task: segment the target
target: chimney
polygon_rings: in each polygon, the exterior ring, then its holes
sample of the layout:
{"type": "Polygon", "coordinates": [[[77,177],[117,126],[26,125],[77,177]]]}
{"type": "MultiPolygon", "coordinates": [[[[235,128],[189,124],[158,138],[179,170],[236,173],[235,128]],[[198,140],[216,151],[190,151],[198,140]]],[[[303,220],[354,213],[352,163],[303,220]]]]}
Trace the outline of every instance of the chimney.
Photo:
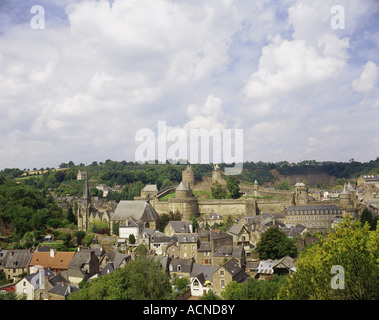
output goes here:
{"type": "Polygon", "coordinates": [[[189,233],[193,233],[193,225],[191,224],[188,225],[189,233]]]}
{"type": "Polygon", "coordinates": [[[53,248],[51,248],[50,251],[50,257],[53,258],[55,257],[56,250],[53,248]]]}

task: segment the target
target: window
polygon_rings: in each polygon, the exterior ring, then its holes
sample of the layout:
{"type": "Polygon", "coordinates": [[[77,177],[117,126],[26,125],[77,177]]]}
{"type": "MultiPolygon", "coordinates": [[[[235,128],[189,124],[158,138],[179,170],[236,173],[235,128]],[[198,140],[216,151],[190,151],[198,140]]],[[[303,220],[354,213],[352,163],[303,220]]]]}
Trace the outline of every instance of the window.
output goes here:
{"type": "Polygon", "coordinates": [[[177,268],[177,272],[181,272],[181,265],[178,265],[177,268]]]}
{"type": "Polygon", "coordinates": [[[225,288],[225,280],[221,280],[221,282],[220,280],[221,288],[225,288]]]}
{"type": "Polygon", "coordinates": [[[224,276],[224,271],[222,269],[220,272],[220,276],[224,276]]]}
{"type": "Polygon", "coordinates": [[[187,238],[185,237],[183,237],[183,242],[186,242],[187,240],[187,238]]]}
{"type": "Polygon", "coordinates": [[[173,271],[173,267],[171,263],[169,266],[169,271],[173,271]]]}
{"type": "Polygon", "coordinates": [[[198,287],[199,285],[199,283],[197,279],[195,279],[193,283],[193,286],[198,287]]]}

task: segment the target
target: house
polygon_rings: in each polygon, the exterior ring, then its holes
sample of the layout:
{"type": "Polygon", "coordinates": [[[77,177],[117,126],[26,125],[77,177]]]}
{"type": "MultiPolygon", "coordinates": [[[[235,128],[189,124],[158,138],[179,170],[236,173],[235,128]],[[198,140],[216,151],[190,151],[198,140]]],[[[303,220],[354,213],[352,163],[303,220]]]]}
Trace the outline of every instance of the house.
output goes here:
{"type": "Polygon", "coordinates": [[[127,262],[131,260],[131,255],[123,254],[115,250],[110,250],[112,251],[106,252],[105,257],[101,265],[100,266],[101,271],[107,264],[112,263],[114,269],[120,268],[124,267],[127,262]]]}
{"type": "Polygon", "coordinates": [[[164,254],[167,247],[171,242],[172,244],[172,237],[168,236],[165,234],[161,232],[156,230],[151,236],[150,241],[150,249],[154,250],[156,254],[160,255],[164,254]]]}
{"type": "Polygon", "coordinates": [[[181,233],[178,237],[179,253],[179,257],[183,259],[192,258],[196,260],[197,256],[198,239],[198,235],[195,233],[181,233]]]}
{"type": "Polygon", "coordinates": [[[11,250],[6,253],[2,260],[3,266],[3,271],[7,280],[14,279],[28,273],[28,266],[32,258],[33,254],[28,251],[30,250],[11,250]]]}
{"type": "Polygon", "coordinates": [[[197,250],[197,255],[196,262],[205,265],[211,265],[212,263],[213,252],[212,249],[211,244],[212,243],[203,241],[204,242],[200,242],[200,243],[197,250]]]}
{"type": "Polygon", "coordinates": [[[70,283],[76,285],[80,283],[83,279],[86,280],[99,272],[99,260],[95,254],[94,250],[89,249],[87,250],[81,250],[75,253],[73,258],[68,265],[68,279],[70,283]]]}
{"type": "Polygon", "coordinates": [[[200,242],[200,243],[205,242],[209,242],[211,247],[212,252],[213,252],[221,247],[221,246],[226,245],[232,245],[233,243],[233,237],[232,235],[217,229],[218,230],[199,230],[198,233],[198,238],[200,242]]]}
{"type": "Polygon", "coordinates": [[[244,247],[240,245],[238,246],[228,245],[224,245],[213,253],[212,262],[213,265],[221,265],[227,261],[231,258],[235,258],[239,263],[239,265],[241,268],[245,266],[246,261],[246,257],[244,247]]]}
{"type": "Polygon", "coordinates": [[[198,220],[200,229],[201,228],[205,228],[207,225],[211,227],[212,226],[217,225],[223,223],[223,219],[222,215],[218,214],[214,212],[212,212],[208,215],[205,215],[205,216],[199,219],[198,220]]]}
{"type": "Polygon", "coordinates": [[[170,260],[169,265],[169,271],[170,277],[186,278],[190,281],[190,276],[194,262],[194,259],[189,259],[175,258],[170,260]]]}
{"type": "Polygon", "coordinates": [[[76,292],[78,289],[74,286],[64,283],[61,283],[57,284],[52,288],[48,291],[48,300],[66,300],[68,296],[71,292],[76,292]]]}
{"type": "Polygon", "coordinates": [[[303,238],[308,234],[311,232],[304,226],[300,224],[295,224],[297,225],[288,225],[285,227],[280,229],[286,234],[287,237],[292,238],[303,238]]]}
{"type": "Polygon", "coordinates": [[[75,254],[75,252],[58,252],[54,249],[50,249],[50,252],[34,252],[32,258],[29,263],[28,267],[29,269],[29,273],[33,273],[37,271],[36,267],[41,266],[46,269],[48,268],[52,270],[52,272],[56,273],[61,272],[65,277],[69,277],[67,275],[68,266],[75,254]]]}
{"type": "Polygon", "coordinates": [[[195,263],[192,268],[191,275],[190,283],[191,295],[194,296],[202,296],[208,293],[212,289],[213,275],[220,267],[211,265],[204,265],[195,263]]]}
{"type": "Polygon", "coordinates": [[[178,235],[182,233],[193,233],[192,221],[169,221],[169,222],[165,229],[164,228],[164,233],[169,236],[178,235]]]}
{"type": "Polygon", "coordinates": [[[241,245],[245,247],[245,250],[250,250],[250,245],[249,247],[250,239],[250,234],[246,227],[242,224],[238,224],[234,223],[227,229],[227,232],[233,236],[233,244],[236,245],[241,245]]]}
{"type": "Polygon", "coordinates": [[[48,279],[54,276],[54,273],[49,269],[45,269],[41,268],[38,272],[33,273],[26,276],[18,282],[15,286],[15,291],[17,295],[22,295],[26,296],[26,300],[33,300],[37,299],[44,300],[43,292],[35,293],[39,289],[44,289],[48,284],[48,279]]]}
{"type": "Polygon", "coordinates": [[[126,224],[130,218],[133,218],[144,223],[144,227],[149,228],[156,229],[156,222],[159,216],[155,210],[148,201],[121,200],[118,204],[115,210],[111,215],[110,219],[111,223],[111,230],[113,230],[113,224],[117,223],[121,224],[122,223],[126,224]]]}
{"type": "Polygon", "coordinates": [[[172,243],[168,245],[165,251],[165,255],[166,255],[173,259],[175,258],[179,258],[180,254],[179,246],[175,243],[172,243]]]}
{"type": "Polygon", "coordinates": [[[213,290],[218,296],[224,290],[227,284],[233,281],[239,283],[245,281],[247,277],[246,276],[245,269],[240,267],[237,259],[231,258],[226,262],[222,265],[220,267],[213,275],[213,290]]]}
{"type": "Polygon", "coordinates": [[[120,223],[119,228],[119,238],[128,240],[130,235],[133,235],[136,240],[138,239],[140,235],[144,228],[144,223],[143,221],[139,221],[134,218],[129,218],[128,221],[120,223]]]}
{"type": "Polygon", "coordinates": [[[290,274],[296,270],[295,266],[294,259],[288,256],[286,256],[280,259],[271,260],[273,259],[262,260],[260,261],[257,269],[257,273],[256,277],[258,278],[262,278],[266,279],[271,278],[274,273],[277,274],[290,274]]]}

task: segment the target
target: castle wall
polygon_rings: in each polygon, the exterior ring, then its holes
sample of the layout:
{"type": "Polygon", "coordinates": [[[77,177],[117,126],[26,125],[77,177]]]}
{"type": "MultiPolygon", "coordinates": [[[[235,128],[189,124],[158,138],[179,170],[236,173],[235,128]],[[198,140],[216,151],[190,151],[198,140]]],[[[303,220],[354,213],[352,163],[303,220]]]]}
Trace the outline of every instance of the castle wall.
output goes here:
{"type": "Polygon", "coordinates": [[[246,210],[245,204],[245,200],[243,199],[203,199],[198,201],[198,210],[201,215],[205,214],[209,214],[215,212],[223,216],[234,215],[238,215],[245,214],[246,210]]]}

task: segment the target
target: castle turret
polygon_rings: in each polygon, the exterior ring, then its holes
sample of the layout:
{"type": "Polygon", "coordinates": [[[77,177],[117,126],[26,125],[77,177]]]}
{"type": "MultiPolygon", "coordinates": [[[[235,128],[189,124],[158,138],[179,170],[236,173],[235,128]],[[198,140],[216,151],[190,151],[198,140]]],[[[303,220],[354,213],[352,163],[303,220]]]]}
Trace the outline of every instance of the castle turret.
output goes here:
{"type": "Polygon", "coordinates": [[[182,182],[186,183],[186,184],[189,189],[193,189],[193,188],[195,184],[195,178],[194,173],[191,166],[187,166],[187,167],[182,173],[182,182]]]}
{"type": "Polygon", "coordinates": [[[295,190],[294,197],[295,205],[306,205],[309,203],[308,196],[308,190],[307,186],[303,183],[300,182],[295,184],[295,190]]]}
{"type": "Polygon", "coordinates": [[[346,186],[345,184],[342,192],[339,196],[340,200],[340,206],[343,208],[348,208],[351,204],[351,196],[350,192],[347,191],[346,186]]]}

